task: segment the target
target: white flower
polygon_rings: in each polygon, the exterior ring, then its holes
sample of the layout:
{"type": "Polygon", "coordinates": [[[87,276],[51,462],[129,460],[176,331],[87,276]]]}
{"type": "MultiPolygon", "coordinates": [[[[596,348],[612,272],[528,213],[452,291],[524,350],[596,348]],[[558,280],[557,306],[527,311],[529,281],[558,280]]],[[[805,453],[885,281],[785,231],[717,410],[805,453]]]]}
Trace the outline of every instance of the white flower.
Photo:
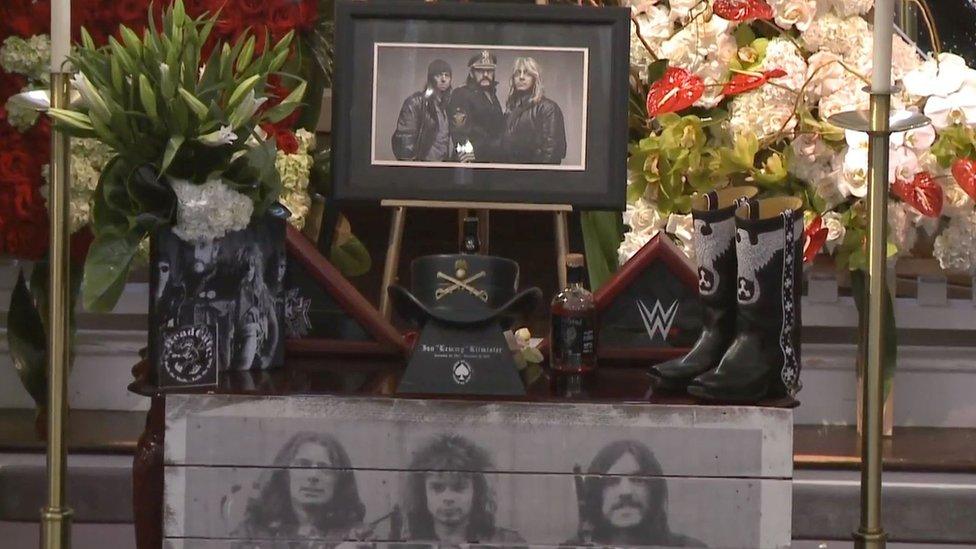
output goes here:
{"type": "Polygon", "coordinates": [[[7,37],[0,48],[0,68],[9,73],[17,73],[25,76],[33,83],[49,83],[50,41],[48,34],[39,34],[26,39],[16,36],[7,37]]]}
{"type": "Polygon", "coordinates": [[[818,0],[818,11],[825,14],[828,10],[832,10],[838,15],[842,17],[849,17],[853,15],[862,15],[867,13],[873,6],[873,0],[818,0]]]}
{"type": "Polygon", "coordinates": [[[822,217],[822,223],[828,232],[825,245],[831,253],[835,247],[841,243],[846,235],[846,229],[843,224],[841,214],[831,211],[826,213],[822,217]]]}
{"type": "Polygon", "coordinates": [[[841,63],[841,57],[828,51],[819,51],[808,58],[807,77],[809,81],[807,88],[808,98],[812,101],[817,101],[822,97],[830,95],[841,89],[845,83],[844,78],[846,70],[841,63]]]}
{"type": "Polygon", "coordinates": [[[704,11],[707,5],[699,0],[670,0],[669,2],[672,19],[678,21],[687,21],[693,15],[697,15],[700,11],[704,11]]]}
{"type": "Polygon", "coordinates": [[[909,255],[912,247],[913,247],[917,238],[917,232],[913,218],[909,211],[914,209],[902,202],[892,202],[888,204],[888,239],[890,243],[894,244],[898,251],[898,256],[909,255]]]}
{"type": "Polygon", "coordinates": [[[171,185],[177,197],[177,222],[172,232],[186,242],[205,243],[223,237],[229,232],[244,229],[249,223],[253,210],[253,204],[250,198],[231,189],[218,179],[212,179],[201,185],[184,180],[173,179],[171,185]]]}
{"type": "Polygon", "coordinates": [[[299,146],[298,152],[303,154],[308,153],[314,150],[316,143],[316,139],[315,134],[303,128],[299,128],[295,133],[299,146]]]}
{"type": "Polygon", "coordinates": [[[777,38],[769,42],[765,56],[758,70],[783,69],[787,74],[775,80],[776,86],[768,84],[757,89],[735,96],[730,106],[729,127],[733,134],[750,131],[756,134],[757,138],[762,139],[780,130],[791,131],[795,126],[794,107],[797,101],[797,94],[802,87],[807,71],[807,66],[801,54],[793,44],[787,40],[777,38]]]}
{"type": "Polygon", "coordinates": [[[645,234],[653,236],[666,226],[667,220],[660,214],[655,205],[641,197],[634,205],[628,204],[623,215],[623,220],[624,224],[630,227],[630,231],[639,234],[645,234]]]}
{"type": "Polygon", "coordinates": [[[737,52],[736,42],[730,31],[731,27],[728,21],[713,15],[707,22],[699,17],[684,27],[661,45],[659,57],[669,60],[670,65],[683,68],[701,77],[706,85],[706,92],[696,105],[708,108],[714,107],[721,100],[720,85],[726,78],[729,64],[737,52]]]}
{"type": "Polygon", "coordinates": [[[624,239],[618,248],[618,262],[621,266],[625,263],[645,245],[652,237],[645,234],[643,235],[629,232],[624,235],[624,239]]]}
{"type": "Polygon", "coordinates": [[[693,260],[695,256],[693,244],[694,226],[694,221],[690,214],[683,215],[675,214],[671,214],[668,219],[666,230],[667,233],[675,238],[679,249],[684,252],[686,256],[693,260]]]}
{"type": "Polygon", "coordinates": [[[632,7],[634,20],[636,25],[631,24],[630,55],[631,66],[636,68],[642,81],[647,81],[647,65],[653,61],[655,56],[659,56],[662,43],[670,37],[673,31],[673,23],[669,15],[669,10],[663,6],[648,6],[642,6],[642,11],[638,12],[638,7],[632,7]],[[652,52],[647,52],[649,46],[652,52]]]}
{"type": "Polygon", "coordinates": [[[770,0],[769,3],[773,10],[775,23],[779,26],[785,29],[790,29],[795,26],[798,30],[803,31],[807,29],[815,16],[817,9],[816,0],[770,0]]]}
{"type": "Polygon", "coordinates": [[[196,140],[206,146],[214,147],[232,144],[238,137],[237,135],[230,126],[221,126],[219,129],[204,135],[199,136],[196,140]]]}
{"type": "Polygon", "coordinates": [[[819,112],[820,118],[825,120],[837,113],[853,110],[866,110],[869,105],[869,95],[863,90],[865,83],[845,69],[840,79],[840,85],[831,93],[822,96],[819,103],[819,112]]]}
{"type": "Polygon", "coordinates": [[[21,102],[10,100],[13,98],[8,98],[5,106],[7,113],[7,122],[19,132],[23,133],[33,127],[39,117],[40,113],[36,110],[25,105],[21,102]]]}
{"type": "Polygon", "coordinates": [[[903,83],[906,91],[911,95],[927,99],[925,103],[924,112],[931,120],[934,127],[940,130],[952,124],[976,124],[976,70],[966,66],[965,60],[955,54],[943,53],[936,59],[930,59],[917,68],[904,76],[903,83]]]}
{"type": "Polygon", "coordinates": [[[960,90],[967,81],[972,81],[974,70],[968,67],[965,60],[960,56],[950,53],[941,53],[935,58],[927,60],[916,69],[905,75],[903,79],[903,85],[910,94],[919,97],[939,96],[946,97],[960,90]]]}
{"type": "Polygon", "coordinates": [[[933,251],[933,255],[939,262],[942,269],[964,271],[973,273],[976,262],[976,243],[974,239],[976,235],[976,213],[971,209],[966,212],[950,219],[949,223],[939,236],[935,239],[933,251]]]}
{"type": "Polygon", "coordinates": [[[870,42],[871,31],[868,22],[859,16],[847,17],[841,17],[833,13],[826,13],[817,17],[812,21],[807,29],[802,32],[800,37],[807,49],[812,52],[823,50],[836,54],[846,59],[858,54],[854,50],[861,49],[861,43],[866,38],[870,42]]]}
{"type": "Polygon", "coordinates": [[[95,87],[86,76],[82,72],[78,72],[71,80],[74,88],[78,90],[85,105],[95,114],[107,122],[112,117],[105,102],[95,87]]]}
{"type": "Polygon", "coordinates": [[[923,153],[929,150],[936,140],[936,132],[933,126],[930,124],[922,127],[910,130],[904,133],[904,144],[915,152],[919,157],[923,153]]]}

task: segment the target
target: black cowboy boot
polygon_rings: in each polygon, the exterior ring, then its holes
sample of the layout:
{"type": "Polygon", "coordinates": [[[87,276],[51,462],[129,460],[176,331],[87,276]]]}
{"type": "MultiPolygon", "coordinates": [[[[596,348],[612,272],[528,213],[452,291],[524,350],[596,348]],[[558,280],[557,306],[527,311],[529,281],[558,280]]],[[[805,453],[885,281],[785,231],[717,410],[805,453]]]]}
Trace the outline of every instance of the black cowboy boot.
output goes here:
{"type": "Polygon", "coordinates": [[[697,377],[688,387],[689,393],[702,399],[732,402],[756,402],[766,397],[793,396],[800,389],[800,286],[802,271],[803,223],[800,199],[792,197],[782,197],[748,202],[736,210],[736,250],[738,262],[738,278],[736,292],[738,309],[736,336],[716,369],[697,377]]]}
{"type": "Polygon", "coordinates": [[[734,242],[735,230],[734,211],[739,200],[753,197],[758,192],[755,187],[744,186],[740,187],[730,187],[695,197],[692,204],[692,212],[695,230],[693,242],[698,269],[700,300],[703,310],[703,329],[701,335],[688,354],[683,357],[652,366],[649,372],[658,390],[684,392],[689,382],[697,376],[715,368],[735,336],[736,303],[735,298],[736,256],[734,242]]]}

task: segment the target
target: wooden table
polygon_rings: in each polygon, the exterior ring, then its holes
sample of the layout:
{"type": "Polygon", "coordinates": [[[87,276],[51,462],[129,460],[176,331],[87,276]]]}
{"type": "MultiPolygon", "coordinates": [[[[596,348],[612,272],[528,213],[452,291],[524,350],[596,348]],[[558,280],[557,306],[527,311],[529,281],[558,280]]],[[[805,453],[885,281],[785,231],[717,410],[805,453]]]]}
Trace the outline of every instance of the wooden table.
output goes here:
{"type": "Polygon", "coordinates": [[[420,395],[393,395],[402,365],[394,361],[334,359],[291,359],[282,371],[226,374],[216,390],[163,395],[142,380],[130,388],[153,399],[135,457],[134,484],[137,542],[140,549],[166,547],[185,549],[287,546],[287,530],[249,526],[248,506],[264,497],[274,471],[332,470],[333,478],[354,478],[363,510],[353,514],[357,527],[289,535],[309,547],[333,547],[353,537],[387,547],[437,545],[411,517],[411,486],[423,486],[412,479],[441,470],[477,477],[495,496],[489,500],[495,529],[467,540],[495,547],[581,545],[588,541],[625,546],[789,547],[792,500],[792,413],[789,402],[770,402],[763,406],[699,406],[690,398],[653,396],[643,369],[607,368],[569,392],[545,376],[530,386],[528,396],[514,399],[436,398],[420,395]],[[287,446],[319,439],[307,433],[327,434],[343,448],[346,463],[296,464],[287,446]],[[612,524],[626,524],[628,496],[620,496],[620,490],[638,498],[638,516],[654,517],[656,540],[624,540],[612,524]],[[465,466],[423,458],[439,444],[485,458],[465,466]],[[621,515],[600,506],[616,497],[621,515]]]}

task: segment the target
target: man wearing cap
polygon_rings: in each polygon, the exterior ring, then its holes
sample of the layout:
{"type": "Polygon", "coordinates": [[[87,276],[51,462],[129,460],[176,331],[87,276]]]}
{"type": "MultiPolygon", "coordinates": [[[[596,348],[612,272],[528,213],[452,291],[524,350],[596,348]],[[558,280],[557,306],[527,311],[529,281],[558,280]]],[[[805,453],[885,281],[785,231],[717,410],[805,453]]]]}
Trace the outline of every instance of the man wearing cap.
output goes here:
{"type": "Polygon", "coordinates": [[[397,160],[428,161],[435,162],[449,160],[453,154],[447,108],[451,93],[452,69],[446,61],[437,58],[428,65],[426,86],[405,99],[398,117],[396,129],[391,139],[392,148],[397,160]]]}
{"type": "Polygon", "coordinates": [[[457,159],[463,162],[496,162],[500,160],[500,141],[505,122],[501,104],[496,95],[495,71],[497,64],[497,57],[488,50],[482,50],[468,60],[469,74],[465,85],[455,90],[451,97],[449,112],[451,117],[451,132],[457,159]]]}

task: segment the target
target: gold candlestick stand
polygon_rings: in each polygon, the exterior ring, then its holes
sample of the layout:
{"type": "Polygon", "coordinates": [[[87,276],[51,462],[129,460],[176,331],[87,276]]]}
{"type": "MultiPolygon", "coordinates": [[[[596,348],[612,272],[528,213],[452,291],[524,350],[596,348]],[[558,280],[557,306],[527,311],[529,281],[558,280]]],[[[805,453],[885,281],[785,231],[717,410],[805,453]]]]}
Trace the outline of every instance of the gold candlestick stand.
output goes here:
{"type": "MultiPolygon", "coordinates": [[[[50,251],[48,358],[48,441],[47,452],[48,504],[41,512],[42,531],[41,536],[42,547],[46,549],[70,549],[72,511],[67,505],[65,497],[66,475],[67,380],[69,359],[69,326],[68,322],[70,302],[69,265],[69,232],[68,217],[70,169],[70,138],[62,132],[53,129],[51,137],[50,188],[49,199],[50,223],[50,251]]],[[[69,73],[60,72],[51,74],[50,105],[55,108],[69,108],[69,73]]]]}
{"type": "Polygon", "coordinates": [[[891,93],[872,93],[870,99],[870,110],[840,113],[829,118],[830,123],[842,128],[869,133],[868,205],[869,211],[868,264],[868,322],[862,329],[861,338],[866,341],[865,370],[860,388],[864,405],[862,409],[861,456],[861,525],[853,535],[857,549],[881,549],[885,547],[887,535],[883,529],[881,517],[882,477],[882,423],[884,396],[883,392],[882,365],[884,361],[884,324],[883,319],[886,284],[888,170],[890,135],[926,125],[930,122],[922,115],[912,114],[892,122],[890,118],[891,93]]]}

